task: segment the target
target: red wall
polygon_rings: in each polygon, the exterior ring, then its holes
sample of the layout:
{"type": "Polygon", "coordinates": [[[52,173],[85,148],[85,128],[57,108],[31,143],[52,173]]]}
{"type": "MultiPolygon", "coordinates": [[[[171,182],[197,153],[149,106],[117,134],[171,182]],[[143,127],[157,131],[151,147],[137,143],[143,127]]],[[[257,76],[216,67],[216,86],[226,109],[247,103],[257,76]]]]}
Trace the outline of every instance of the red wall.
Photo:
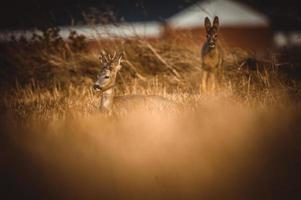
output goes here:
{"type": "MultiPolygon", "coordinates": [[[[268,27],[245,27],[242,26],[238,27],[220,27],[219,38],[222,44],[228,47],[237,47],[249,50],[258,51],[264,51],[271,46],[272,38],[272,33],[268,27]]],[[[167,39],[178,38],[186,38],[195,42],[203,43],[205,39],[205,32],[204,28],[200,27],[201,28],[189,29],[166,29],[165,33],[163,37],[167,39]]]]}

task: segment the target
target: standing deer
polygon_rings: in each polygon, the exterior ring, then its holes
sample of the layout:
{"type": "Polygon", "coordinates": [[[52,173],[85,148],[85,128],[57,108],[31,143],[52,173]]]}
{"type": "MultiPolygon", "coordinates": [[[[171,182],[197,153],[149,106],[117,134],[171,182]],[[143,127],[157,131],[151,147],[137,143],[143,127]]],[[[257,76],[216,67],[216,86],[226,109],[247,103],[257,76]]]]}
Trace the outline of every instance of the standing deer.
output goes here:
{"type": "Polygon", "coordinates": [[[122,54],[118,54],[114,53],[114,55],[107,54],[103,54],[100,58],[101,67],[101,71],[97,77],[97,81],[93,84],[93,90],[102,92],[100,104],[100,110],[111,114],[112,111],[125,110],[127,111],[137,107],[138,106],[151,106],[151,108],[164,108],[169,107],[176,104],[175,103],[164,98],[160,96],[152,95],[135,95],[119,96],[115,96],[115,86],[117,74],[121,67],[122,58],[122,54]]]}
{"type": "Polygon", "coordinates": [[[223,58],[221,48],[219,45],[217,40],[219,27],[219,19],[216,15],[213,22],[212,26],[211,23],[208,17],[205,18],[204,22],[206,33],[206,38],[207,38],[203,46],[201,51],[202,65],[201,89],[202,92],[206,92],[208,89],[213,90],[215,89],[216,81],[216,76],[217,70],[221,67],[223,58]]]}

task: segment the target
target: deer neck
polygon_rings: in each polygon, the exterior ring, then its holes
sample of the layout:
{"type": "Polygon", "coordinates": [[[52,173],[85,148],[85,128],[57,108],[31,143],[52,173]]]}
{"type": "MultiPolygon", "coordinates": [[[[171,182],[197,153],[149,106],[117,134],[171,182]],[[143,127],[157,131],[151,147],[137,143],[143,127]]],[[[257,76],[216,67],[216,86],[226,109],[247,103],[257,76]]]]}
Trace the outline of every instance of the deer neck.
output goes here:
{"type": "Polygon", "coordinates": [[[112,87],[107,90],[102,92],[102,95],[100,108],[103,110],[111,111],[109,110],[111,110],[113,105],[114,91],[114,87],[112,87]]]}

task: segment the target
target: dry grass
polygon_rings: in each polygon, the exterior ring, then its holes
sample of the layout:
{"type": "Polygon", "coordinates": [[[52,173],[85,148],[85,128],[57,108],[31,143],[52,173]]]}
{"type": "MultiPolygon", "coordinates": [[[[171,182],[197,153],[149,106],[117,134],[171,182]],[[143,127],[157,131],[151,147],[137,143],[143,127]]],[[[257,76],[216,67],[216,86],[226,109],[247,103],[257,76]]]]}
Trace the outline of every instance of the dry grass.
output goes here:
{"type": "Polygon", "coordinates": [[[62,41],[58,33],[49,31],[40,37],[36,36],[32,41],[15,41],[6,48],[6,65],[4,71],[8,80],[2,80],[2,95],[1,106],[5,112],[2,118],[3,129],[7,133],[2,135],[3,149],[0,159],[2,166],[4,189],[12,198],[24,197],[50,199],[247,199],[292,199],[299,190],[297,172],[300,165],[298,141],[300,141],[300,111],[298,82],[288,79],[274,69],[274,63],[258,60],[249,53],[225,49],[226,59],[223,72],[219,74],[219,89],[210,94],[199,94],[198,81],[200,71],[199,46],[188,41],[189,46],[177,41],[116,40],[108,42],[100,40],[92,44],[80,36],[73,35],[69,42],[62,41]],[[98,112],[99,95],[92,91],[91,86],[98,70],[98,53],[102,50],[110,51],[120,50],[125,52],[125,63],[118,78],[117,95],[146,94],[154,94],[163,96],[180,104],[177,112],[167,111],[146,112],[144,108],[134,110],[124,115],[116,115],[108,116],[98,112]]]}

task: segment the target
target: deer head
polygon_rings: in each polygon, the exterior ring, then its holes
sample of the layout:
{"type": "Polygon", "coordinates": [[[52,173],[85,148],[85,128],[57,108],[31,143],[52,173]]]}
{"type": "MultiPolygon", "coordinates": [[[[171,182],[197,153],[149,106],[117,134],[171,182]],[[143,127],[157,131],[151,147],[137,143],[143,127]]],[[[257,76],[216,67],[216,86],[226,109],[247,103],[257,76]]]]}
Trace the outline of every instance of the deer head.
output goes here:
{"type": "Polygon", "coordinates": [[[111,88],[115,85],[117,73],[121,68],[122,55],[121,53],[117,54],[115,51],[113,55],[111,55],[107,53],[102,53],[102,54],[99,59],[100,59],[101,70],[97,77],[97,81],[94,84],[93,89],[97,91],[105,91],[111,88]]]}
{"type": "Polygon", "coordinates": [[[219,19],[216,15],[213,21],[213,25],[211,25],[211,22],[209,18],[207,17],[205,18],[204,22],[206,33],[208,47],[212,49],[216,47],[216,43],[218,35],[219,23],[219,19]]]}

